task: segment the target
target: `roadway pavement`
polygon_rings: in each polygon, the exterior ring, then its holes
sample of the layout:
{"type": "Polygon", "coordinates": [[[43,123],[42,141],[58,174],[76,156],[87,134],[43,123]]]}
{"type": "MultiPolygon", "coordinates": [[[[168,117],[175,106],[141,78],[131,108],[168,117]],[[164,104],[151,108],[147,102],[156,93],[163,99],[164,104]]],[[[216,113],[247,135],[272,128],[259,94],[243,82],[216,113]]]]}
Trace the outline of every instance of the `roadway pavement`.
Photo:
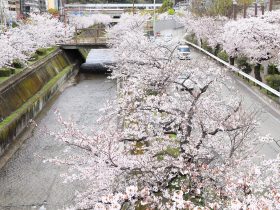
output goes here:
{"type": "MultiPolygon", "coordinates": [[[[265,96],[257,90],[251,87],[243,80],[229,71],[228,75],[232,80],[232,86],[237,90],[230,94],[238,95],[243,101],[246,109],[251,110],[258,110],[259,112],[258,118],[259,122],[259,126],[256,131],[260,136],[264,136],[269,135],[274,139],[280,141],[280,106],[274,102],[272,102],[269,98],[265,96]]],[[[277,156],[280,152],[280,148],[274,143],[266,144],[262,145],[260,152],[262,154],[267,158],[272,158],[277,156]]],[[[218,66],[216,67],[221,67],[222,66],[215,62],[204,54],[192,48],[191,54],[191,58],[194,60],[202,59],[206,62],[208,62],[218,66]]],[[[173,41],[177,42],[183,39],[184,33],[184,29],[177,30],[165,30],[160,32],[163,37],[167,34],[173,34],[173,41]]],[[[227,97],[228,92],[223,95],[227,97]]]]}

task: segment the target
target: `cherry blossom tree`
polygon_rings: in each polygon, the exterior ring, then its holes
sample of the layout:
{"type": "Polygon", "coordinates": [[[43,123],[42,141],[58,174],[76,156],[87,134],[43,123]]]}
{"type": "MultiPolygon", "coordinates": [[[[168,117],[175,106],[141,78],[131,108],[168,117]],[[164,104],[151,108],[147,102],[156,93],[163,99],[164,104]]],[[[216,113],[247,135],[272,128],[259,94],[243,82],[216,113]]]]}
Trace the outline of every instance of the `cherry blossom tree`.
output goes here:
{"type": "Polygon", "coordinates": [[[187,12],[181,17],[181,21],[185,26],[186,30],[188,34],[195,34],[197,40],[198,40],[200,46],[203,42],[205,42],[210,46],[214,48],[218,47],[221,43],[221,37],[223,33],[223,28],[225,24],[228,20],[226,17],[219,16],[215,17],[206,16],[200,17],[196,17],[191,14],[191,13],[187,12]]]}
{"type": "Polygon", "coordinates": [[[100,127],[93,133],[85,133],[72,122],[66,122],[59,115],[59,121],[65,126],[62,131],[53,135],[71,147],[77,147],[81,151],[70,155],[64,160],[57,158],[49,161],[71,165],[70,174],[66,175],[66,181],[87,180],[89,189],[78,195],[79,202],[75,208],[84,209],[135,209],[141,207],[147,209],[221,209],[279,209],[279,185],[274,178],[279,177],[279,163],[277,159],[256,167],[254,163],[257,157],[257,149],[270,138],[259,138],[255,132],[257,124],[255,118],[256,112],[245,112],[241,100],[235,97],[236,93],[230,86],[230,80],[223,70],[212,64],[195,61],[185,62],[176,58],[176,46],[172,47],[157,43],[144,36],[145,21],[149,16],[135,16],[124,15],[120,23],[108,31],[109,43],[114,50],[117,65],[111,67],[112,71],[111,79],[115,79],[118,85],[117,98],[104,108],[106,115],[100,119],[100,127]],[[278,172],[275,176],[269,177],[263,172],[266,167],[268,171],[278,172]]]}
{"type": "Polygon", "coordinates": [[[112,18],[108,15],[102,14],[90,14],[92,15],[78,16],[72,16],[69,18],[70,24],[71,24],[78,28],[87,28],[96,24],[100,24],[107,25],[111,23],[112,22],[112,18]]]}
{"type": "Polygon", "coordinates": [[[276,62],[278,58],[280,49],[280,24],[273,24],[269,23],[270,19],[262,18],[254,18],[242,19],[235,21],[231,21],[225,25],[223,37],[223,47],[226,52],[233,57],[240,56],[244,56],[250,59],[252,63],[256,64],[255,69],[255,78],[261,81],[260,72],[260,65],[265,62],[269,61],[272,62],[276,62]]]}
{"type": "MultiPolygon", "coordinates": [[[[255,77],[261,81],[260,70],[261,63],[266,67],[268,63],[279,64],[279,51],[280,53],[279,42],[280,27],[279,20],[279,11],[277,10],[265,14],[264,16],[238,19],[237,21],[230,21],[224,17],[196,17],[187,11],[181,19],[184,24],[188,34],[194,34],[200,46],[204,42],[209,46],[213,48],[217,51],[221,48],[225,50],[230,57],[233,64],[233,62],[235,57],[246,56],[252,64],[255,64],[255,77]]],[[[267,74],[267,68],[265,68],[265,74],[267,74]]]]}
{"type": "Polygon", "coordinates": [[[23,23],[19,26],[15,28],[10,29],[0,35],[0,66],[8,65],[16,58],[26,61],[29,57],[36,49],[44,47],[49,47],[62,42],[72,37],[74,31],[72,27],[65,27],[63,23],[60,22],[56,19],[47,14],[41,15],[35,14],[31,14],[29,18],[26,23],[23,23]]]}

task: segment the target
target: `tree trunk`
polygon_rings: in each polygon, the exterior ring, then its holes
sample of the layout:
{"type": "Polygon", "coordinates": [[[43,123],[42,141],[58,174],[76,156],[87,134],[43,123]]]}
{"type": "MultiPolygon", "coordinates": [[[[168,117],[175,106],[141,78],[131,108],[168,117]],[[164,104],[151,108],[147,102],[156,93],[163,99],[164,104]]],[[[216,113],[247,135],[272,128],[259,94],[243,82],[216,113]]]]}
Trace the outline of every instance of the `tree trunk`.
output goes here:
{"type": "Polygon", "coordinates": [[[256,79],[262,82],[262,79],[260,73],[261,64],[259,62],[256,66],[255,64],[254,70],[254,74],[256,79]]]}
{"type": "Polygon", "coordinates": [[[214,49],[214,55],[217,56],[220,50],[220,44],[217,44],[214,49]]]}
{"type": "Polygon", "coordinates": [[[255,10],[255,17],[259,16],[258,15],[258,7],[257,3],[254,4],[255,10]]]}
{"type": "Polygon", "coordinates": [[[268,74],[268,63],[266,61],[264,64],[263,62],[264,72],[264,76],[267,76],[268,74]]]}
{"type": "Polygon", "coordinates": [[[230,56],[229,58],[230,64],[230,65],[234,65],[235,58],[230,56]]]}
{"type": "Polygon", "coordinates": [[[202,39],[198,38],[198,46],[201,47],[202,47],[202,39]]]}
{"type": "Polygon", "coordinates": [[[233,17],[235,21],[237,18],[237,5],[235,4],[233,4],[233,17]]]}
{"type": "Polygon", "coordinates": [[[247,5],[245,3],[243,6],[243,18],[246,18],[247,16],[247,5]]]}
{"type": "Polygon", "coordinates": [[[264,11],[265,9],[263,4],[261,7],[262,15],[264,15],[264,11]]]}
{"type": "Polygon", "coordinates": [[[269,0],[269,11],[272,11],[273,7],[273,0],[269,0]]]}

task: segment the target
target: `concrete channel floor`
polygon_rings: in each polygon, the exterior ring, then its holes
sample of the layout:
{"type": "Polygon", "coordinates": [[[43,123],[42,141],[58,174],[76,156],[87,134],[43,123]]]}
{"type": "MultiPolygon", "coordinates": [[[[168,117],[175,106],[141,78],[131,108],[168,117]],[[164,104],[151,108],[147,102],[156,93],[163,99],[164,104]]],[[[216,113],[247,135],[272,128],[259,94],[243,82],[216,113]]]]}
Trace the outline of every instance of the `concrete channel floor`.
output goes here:
{"type": "Polygon", "coordinates": [[[76,190],[85,190],[86,184],[81,182],[63,183],[63,179],[60,175],[68,170],[66,166],[58,166],[51,163],[44,163],[42,158],[52,158],[63,153],[65,146],[63,143],[58,142],[48,135],[45,134],[45,127],[52,131],[58,130],[60,126],[54,113],[56,108],[66,120],[71,117],[74,122],[87,128],[92,129],[96,126],[95,121],[101,114],[99,110],[107,100],[115,96],[115,84],[111,81],[107,80],[105,75],[88,75],[82,74],[75,79],[79,81],[70,82],[69,86],[51,102],[36,120],[38,127],[34,129],[33,134],[29,131],[21,138],[28,138],[21,147],[0,171],[0,210],[20,210],[39,209],[43,204],[46,209],[54,210],[63,208],[73,204],[76,190]]]}

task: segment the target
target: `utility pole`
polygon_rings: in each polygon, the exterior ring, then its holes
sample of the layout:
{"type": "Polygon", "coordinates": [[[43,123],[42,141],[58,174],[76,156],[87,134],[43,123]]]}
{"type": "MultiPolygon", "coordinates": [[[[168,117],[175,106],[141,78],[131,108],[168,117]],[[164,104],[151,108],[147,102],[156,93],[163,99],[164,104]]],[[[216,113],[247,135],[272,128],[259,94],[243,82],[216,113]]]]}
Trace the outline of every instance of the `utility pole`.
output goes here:
{"type": "Polygon", "coordinates": [[[261,6],[262,15],[264,15],[264,12],[265,8],[263,3],[261,6]]]}
{"type": "Polygon", "coordinates": [[[243,5],[243,18],[246,18],[247,16],[247,4],[245,2],[243,5]]]}
{"type": "Polygon", "coordinates": [[[135,0],[133,0],[133,9],[132,10],[134,16],[135,13],[135,0]]]}
{"type": "MultiPolygon", "coordinates": [[[[235,21],[237,18],[237,4],[236,0],[233,0],[233,15],[235,21]]],[[[230,65],[234,65],[235,59],[235,58],[231,56],[230,55],[229,60],[230,65]]]]}
{"type": "Polygon", "coordinates": [[[154,0],[154,11],[153,24],[153,31],[155,37],[155,21],[156,23],[155,14],[156,4],[156,0],[154,0]]]}
{"type": "Polygon", "coordinates": [[[237,18],[237,4],[236,0],[233,0],[233,17],[235,21],[237,18]]]}
{"type": "Polygon", "coordinates": [[[1,28],[3,31],[6,26],[6,19],[5,8],[6,10],[5,6],[6,6],[3,1],[4,0],[0,0],[0,18],[1,28]]]}
{"type": "Polygon", "coordinates": [[[3,22],[3,11],[4,9],[3,0],[0,0],[0,18],[1,24],[1,28],[2,30],[3,22]]]}
{"type": "Polygon", "coordinates": [[[25,15],[25,0],[19,0],[20,2],[20,15],[22,19],[25,15]]]}
{"type": "Polygon", "coordinates": [[[258,13],[258,5],[257,0],[256,1],[254,4],[255,8],[255,17],[257,17],[258,13]]]}
{"type": "Polygon", "coordinates": [[[272,11],[273,7],[273,0],[269,0],[269,11],[272,11]]]}

